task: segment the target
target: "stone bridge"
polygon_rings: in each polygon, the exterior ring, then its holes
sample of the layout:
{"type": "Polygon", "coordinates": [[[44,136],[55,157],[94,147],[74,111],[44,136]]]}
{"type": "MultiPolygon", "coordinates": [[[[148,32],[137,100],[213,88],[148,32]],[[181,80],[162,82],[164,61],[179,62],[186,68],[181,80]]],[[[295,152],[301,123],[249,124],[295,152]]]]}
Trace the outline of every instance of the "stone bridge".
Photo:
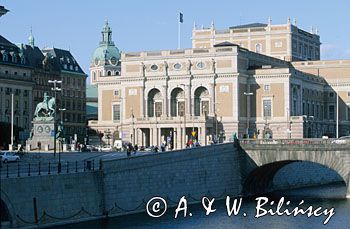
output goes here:
{"type": "Polygon", "coordinates": [[[343,180],[347,188],[347,198],[350,198],[350,144],[330,144],[330,142],[323,143],[321,142],[288,142],[282,144],[278,142],[260,142],[260,144],[256,144],[252,141],[248,142],[250,143],[244,142],[241,143],[244,155],[241,162],[243,186],[242,194],[260,194],[270,190],[273,178],[280,169],[286,165],[298,161],[306,161],[316,163],[324,166],[335,171],[343,180]]]}
{"type": "Polygon", "coordinates": [[[0,188],[1,198],[0,204],[2,216],[10,227],[39,226],[45,226],[97,219],[145,211],[146,202],[154,196],[163,196],[167,201],[169,206],[175,206],[182,195],[188,198],[189,203],[199,203],[204,196],[218,198],[224,198],[228,195],[235,196],[260,194],[269,191],[274,177],[283,166],[296,161],[309,161],[323,165],[337,172],[347,186],[347,197],[350,197],[349,179],[350,165],[350,145],[324,144],[258,144],[242,142],[241,147],[237,144],[230,143],[182,150],[116,159],[104,160],[97,171],[91,171],[44,175],[37,175],[8,178],[1,178],[0,188]]]}

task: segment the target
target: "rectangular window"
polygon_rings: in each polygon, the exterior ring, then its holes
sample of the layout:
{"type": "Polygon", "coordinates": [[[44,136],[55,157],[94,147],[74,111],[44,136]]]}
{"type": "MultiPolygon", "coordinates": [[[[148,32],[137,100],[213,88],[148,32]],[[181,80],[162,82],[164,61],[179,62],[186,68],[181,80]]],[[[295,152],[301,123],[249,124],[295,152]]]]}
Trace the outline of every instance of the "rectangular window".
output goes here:
{"type": "Polygon", "coordinates": [[[334,93],[332,92],[330,92],[329,95],[330,98],[333,98],[334,97],[334,93]]]}
{"type": "Polygon", "coordinates": [[[334,105],[329,105],[329,119],[331,120],[335,120],[335,109],[334,105]]]}
{"type": "Polygon", "coordinates": [[[348,104],[347,107],[347,120],[350,121],[350,104],[348,104]]]}
{"type": "Polygon", "coordinates": [[[113,121],[120,121],[121,117],[120,104],[114,104],[113,107],[113,121]]]}
{"type": "Polygon", "coordinates": [[[272,114],[271,110],[272,106],[271,108],[271,100],[263,100],[263,116],[266,117],[271,117],[271,112],[272,114]]]}
{"type": "Polygon", "coordinates": [[[270,91],[270,86],[271,85],[268,84],[264,85],[264,91],[270,91]]]}

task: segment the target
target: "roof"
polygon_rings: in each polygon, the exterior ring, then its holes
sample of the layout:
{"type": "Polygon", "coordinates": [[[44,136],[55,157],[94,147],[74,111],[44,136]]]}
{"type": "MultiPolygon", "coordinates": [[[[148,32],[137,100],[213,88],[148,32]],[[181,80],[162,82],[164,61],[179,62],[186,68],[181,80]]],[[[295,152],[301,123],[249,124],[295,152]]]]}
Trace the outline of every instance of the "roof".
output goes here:
{"type": "Polygon", "coordinates": [[[72,72],[76,73],[85,74],[81,67],[80,67],[78,63],[73,56],[70,51],[56,48],[46,48],[41,51],[46,55],[49,55],[53,60],[53,64],[54,66],[62,71],[72,72]]]}
{"type": "Polygon", "coordinates": [[[247,28],[262,27],[266,27],[267,25],[268,24],[260,23],[249,23],[251,24],[246,24],[242,25],[229,27],[231,29],[236,29],[247,28]]]}
{"type": "Polygon", "coordinates": [[[28,65],[34,68],[41,68],[42,66],[42,62],[44,58],[44,56],[40,49],[36,46],[33,47],[29,45],[24,44],[20,44],[19,47],[25,55],[27,62],[28,65]]]}
{"type": "Polygon", "coordinates": [[[224,41],[226,42],[219,43],[214,45],[214,47],[220,47],[235,46],[239,46],[239,45],[231,43],[232,42],[224,41]]]}
{"type": "Polygon", "coordinates": [[[10,46],[14,47],[18,47],[16,45],[12,43],[2,36],[0,34],[0,45],[10,46]]]}

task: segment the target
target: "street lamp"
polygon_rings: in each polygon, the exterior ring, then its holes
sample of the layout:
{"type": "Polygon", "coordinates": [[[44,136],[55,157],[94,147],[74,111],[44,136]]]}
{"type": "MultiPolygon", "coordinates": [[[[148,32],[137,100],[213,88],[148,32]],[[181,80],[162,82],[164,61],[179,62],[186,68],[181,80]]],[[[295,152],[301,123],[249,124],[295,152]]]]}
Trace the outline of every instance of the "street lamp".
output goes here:
{"type": "MultiPolygon", "coordinates": [[[[61,170],[61,151],[63,151],[63,138],[62,133],[63,135],[62,131],[63,133],[63,112],[67,110],[64,108],[59,108],[59,109],[61,116],[61,131],[60,135],[62,136],[60,136],[61,140],[60,142],[61,146],[60,144],[59,156],[58,171],[60,174],[61,170]]],[[[55,131],[55,135],[56,137],[56,133],[55,131]]]]}
{"type": "Polygon", "coordinates": [[[56,155],[56,130],[57,132],[56,123],[56,113],[57,109],[56,108],[57,106],[56,101],[57,103],[56,97],[56,93],[57,91],[61,91],[61,88],[59,88],[55,85],[63,83],[61,82],[63,81],[53,80],[49,80],[48,83],[52,83],[53,84],[53,88],[50,89],[53,91],[54,91],[55,104],[54,113],[54,158],[56,155]]]}
{"type": "Polygon", "coordinates": [[[253,94],[252,92],[244,92],[244,95],[247,96],[247,127],[246,132],[248,140],[249,139],[249,135],[250,119],[250,96],[254,95],[253,94]]]}

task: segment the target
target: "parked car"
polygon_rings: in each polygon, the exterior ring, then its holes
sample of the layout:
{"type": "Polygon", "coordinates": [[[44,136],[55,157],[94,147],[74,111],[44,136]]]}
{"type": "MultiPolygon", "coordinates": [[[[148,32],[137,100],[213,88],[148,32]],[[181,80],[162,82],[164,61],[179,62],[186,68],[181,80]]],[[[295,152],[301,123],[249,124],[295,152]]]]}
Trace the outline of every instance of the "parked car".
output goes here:
{"type": "Polygon", "coordinates": [[[343,136],[337,139],[332,140],[332,142],[330,143],[337,144],[350,144],[350,136],[343,136]]]}
{"type": "Polygon", "coordinates": [[[108,145],[104,145],[106,146],[101,147],[99,151],[104,152],[112,151],[112,147],[108,145]]]}
{"type": "Polygon", "coordinates": [[[5,163],[10,162],[16,162],[20,160],[20,157],[13,152],[0,152],[1,162],[5,163]]]}

